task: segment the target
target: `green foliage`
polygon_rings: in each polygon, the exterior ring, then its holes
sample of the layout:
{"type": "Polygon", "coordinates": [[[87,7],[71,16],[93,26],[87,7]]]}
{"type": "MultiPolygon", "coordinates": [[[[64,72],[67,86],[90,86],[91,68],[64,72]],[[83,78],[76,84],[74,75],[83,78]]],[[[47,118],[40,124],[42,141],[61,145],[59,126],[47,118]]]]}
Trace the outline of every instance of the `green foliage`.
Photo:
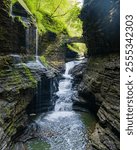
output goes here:
{"type": "Polygon", "coordinates": [[[32,74],[29,68],[27,67],[23,64],[22,65],[22,66],[25,72],[25,74],[35,87],[36,83],[37,85],[37,82],[33,75],[32,74]]]}
{"type": "Polygon", "coordinates": [[[78,17],[80,13],[80,9],[77,4],[76,2],[75,6],[74,4],[71,10],[67,15],[66,21],[67,23],[67,28],[70,36],[73,37],[74,36],[81,37],[82,33],[82,23],[80,19],[78,17]]]}
{"type": "Polygon", "coordinates": [[[83,43],[73,43],[71,44],[67,44],[67,46],[70,50],[80,53],[78,54],[83,54],[87,52],[87,48],[85,44],[83,43]]]}
{"type": "Polygon", "coordinates": [[[14,4],[19,0],[12,0],[12,4],[14,4]]]}
{"type": "MultiPolygon", "coordinates": [[[[77,3],[73,0],[73,2],[69,0],[23,0],[18,0],[18,1],[28,12],[30,11],[36,19],[37,24],[39,31],[41,34],[46,32],[49,31],[53,32],[57,34],[63,32],[68,34],[71,36],[81,36],[82,32],[82,24],[78,16],[80,12],[80,8],[79,8],[77,3]]],[[[12,0],[13,5],[17,0],[12,0]]]]}
{"type": "MultiPolygon", "coordinates": [[[[13,4],[14,3],[17,1],[29,12],[30,11],[36,20],[37,25],[40,34],[43,34],[47,32],[52,32],[58,34],[63,33],[70,36],[71,37],[81,37],[82,35],[82,23],[81,21],[78,17],[80,13],[80,8],[75,0],[12,0],[13,4]]],[[[74,51],[80,52],[80,53],[84,51],[85,49],[82,44],[71,44],[73,45],[68,45],[69,48],[74,51]]]]}

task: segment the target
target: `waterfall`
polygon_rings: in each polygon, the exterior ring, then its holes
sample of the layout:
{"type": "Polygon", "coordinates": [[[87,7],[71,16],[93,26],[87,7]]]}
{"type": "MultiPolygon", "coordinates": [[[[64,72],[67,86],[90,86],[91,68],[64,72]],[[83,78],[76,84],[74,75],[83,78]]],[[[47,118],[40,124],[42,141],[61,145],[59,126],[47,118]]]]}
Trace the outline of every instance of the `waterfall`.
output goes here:
{"type": "MultiPolygon", "coordinates": [[[[38,32],[38,28],[36,27],[34,35],[35,37],[35,61],[30,61],[26,63],[27,64],[25,65],[31,69],[45,69],[45,67],[41,62],[39,59],[38,52],[38,43],[39,45],[38,41],[39,39],[38,32]]],[[[31,32],[30,31],[29,24],[26,25],[28,25],[28,28],[26,30],[26,50],[30,48],[30,36],[31,32]]],[[[26,21],[27,24],[28,22],[26,21]]]]}
{"type": "Polygon", "coordinates": [[[35,52],[36,62],[39,62],[38,55],[38,46],[39,42],[38,44],[39,37],[38,34],[38,28],[36,26],[36,51],[35,52]]]}
{"type": "Polygon", "coordinates": [[[57,90],[56,94],[58,98],[56,101],[54,110],[57,111],[71,111],[72,109],[73,102],[72,101],[72,96],[75,94],[76,90],[75,92],[73,88],[72,87],[73,82],[73,78],[71,74],[69,73],[71,69],[72,69],[77,65],[83,61],[81,60],[79,61],[71,61],[65,64],[65,73],[61,76],[63,76],[63,79],[60,80],[58,87],[58,92],[57,90]]]}

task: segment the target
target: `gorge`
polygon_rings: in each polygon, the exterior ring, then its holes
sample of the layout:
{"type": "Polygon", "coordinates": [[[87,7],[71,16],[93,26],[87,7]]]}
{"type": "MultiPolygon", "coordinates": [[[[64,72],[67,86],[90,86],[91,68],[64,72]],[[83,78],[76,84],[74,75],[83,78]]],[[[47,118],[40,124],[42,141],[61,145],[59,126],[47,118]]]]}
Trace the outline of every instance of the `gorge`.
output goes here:
{"type": "Polygon", "coordinates": [[[119,150],[120,148],[120,97],[120,65],[119,61],[120,41],[120,31],[119,27],[120,23],[119,16],[120,11],[119,0],[84,0],[82,9],[73,1],[66,0],[64,1],[55,1],[17,0],[10,1],[8,0],[1,0],[0,13],[0,91],[0,149],[3,150],[51,150],[119,150]],[[86,45],[86,49],[83,41],[86,45]]]}

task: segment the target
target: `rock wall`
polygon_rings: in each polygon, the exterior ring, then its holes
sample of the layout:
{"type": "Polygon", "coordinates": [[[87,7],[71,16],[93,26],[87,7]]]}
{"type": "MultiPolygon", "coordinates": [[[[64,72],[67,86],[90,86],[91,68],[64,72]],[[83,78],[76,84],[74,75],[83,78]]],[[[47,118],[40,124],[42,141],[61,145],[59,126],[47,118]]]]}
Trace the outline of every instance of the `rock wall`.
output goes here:
{"type": "Polygon", "coordinates": [[[39,45],[39,54],[45,56],[46,59],[49,64],[50,65],[57,69],[63,66],[64,65],[65,57],[65,52],[63,44],[64,39],[65,35],[61,33],[59,34],[57,34],[49,31],[44,34],[40,36],[39,45]]]}
{"type": "Polygon", "coordinates": [[[23,53],[25,54],[28,53],[34,54],[35,44],[35,26],[33,21],[32,23],[32,18],[21,18],[21,17],[17,15],[16,17],[14,16],[10,16],[12,15],[10,11],[11,3],[9,0],[1,0],[0,3],[0,24],[0,51],[1,55],[5,54],[14,53],[18,53],[16,54],[23,53]],[[27,28],[29,28],[29,35],[30,51],[27,51],[26,45],[27,43],[27,38],[26,36],[27,28]],[[29,25],[28,23],[29,21],[29,25]]]}
{"type": "Polygon", "coordinates": [[[120,24],[119,17],[119,0],[84,0],[84,4],[83,9],[80,16],[83,21],[83,33],[88,49],[88,55],[89,57],[86,71],[85,72],[82,81],[79,86],[79,96],[81,97],[89,104],[91,112],[97,115],[98,122],[96,125],[94,132],[89,135],[91,139],[94,150],[120,150],[120,141],[119,137],[120,133],[120,65],[119,61],[120,57],[119,55],[120,45],[119,46],[120,41],[119,36],[120,38],[119,25],[120,24]]]}
{"type": "MultiPolygon", "coordinates": [[[[26,109],[31,102],[34,98],[36,94],[38,81],[40,81],[42,76],[49,81],[52,77],[53,79],[55,75],[53,70],[49,71],[48,72],[49,68],[33,69],[28,68],[26,62],[34,60],[36,41],[36,31],[35,22],[30,15],[24,16],[14,16],[17,14],[9,14],[10,8],[10,0],[0,0],[0,58],[0,150],[9,150],[13,149],[14,141],[16,138],[18,133],[22,131],[22,130],[28,123],[28,117],[26,109]]],[[[23,15],[27,13],[23,10],[23,15]]],[[[46,91],[47,97],[49,91],[46,91]]],[[[20,5],[20,13],[22,8],[20,5]]],[[[17,12],[18,7],[16,7],[17,12]]]]}
{"type": "Polygon", "coordinates": [[[83,22],[83,35],[86,41],[87,47],[89,51],[88,50],[88,55],[92,56],[96,55],[105,54],[113,52],[119,51],[120,43],[120,1],[118,0],[84,0],[84,4],[80,17],[83,22]]]}
{"type": "Polygon", "coordinates": [[[36,80],[31,73],[29,69],[28,69],[24,66],[20,68],[17,67],[16,64],[21,63],[21,59],[19,55],[13,55],[14,53],[19,54],[21,53],[24,54],[26,53],[26,28],[22,21],[19,17],[15,17],[11,16],[10,11],[10,5],[11,1],[7,0],[1,0],[0,3],[0,56],[0,110],[0,149],[6,150],[11,149],[11,145],[13,144],[13,140],[16,133],[20,130],[26,125],[28,121],[28,117],[25,110],[27,106],[30,102],[34,95],[36,90],[36,80]]]}
{"type": "Polygon", "coordinates": [[[8,150],[12,144],[12,140],[13,140],[15,134],[27,124],[28,118],[25,110],[28,104],[29,104],[35,93],[36,84],[36,80],[28,69],[24,66],[20,68],[18,68],[15,64],[14,57],[10,56],[1,56],[0,59],[0,132],[0,149],[4,149],[8,150]]]}
{"type": "Polygon", "coordinates": [[[41,55],[45,56],[46,59],[49,64],[55,68],[59,69],[63,67],[66,60],[67,59],[72,59],[77,57],[77,52],[75,52],[69,49],[66,43],[66,40],[70,38],[69,37],[67,34],[63,33],[58,33],[58,34],[48,31],[46,33],[40,36],[39,41],[39,55],[41,55]]]}
{"type": "Polygon", "coordinates": [[[28,114],[33,113],[45,112],[49,109],[51,110],[53,106],[52,102],[49,100],[51,95],[53,91],[51,91],[53,78],[56,76],[55,70],[48,68],[29,68],[25,62],[26,61],[30,60],[31,59],[26,57],[28,56],[10,55],[6,55],[4,56],[0,56],[0,149],[7,150],[11,150],[18,135],[28,124],[29,119],[28,114]],[[27,113],[27,109],[30,104],[29,111],[27,113]],[[43,107],[37,107],[37,104],[43,107]],[[41,79],[44,78],[44,80],[41,79]]]}
{"type": "Polygon", "coordinates": [[[120,91],[119,93],[120,87],[120,72],[119,59],[119,55],[117,54],[110,54],[110,55],[89,59],[88,66],[85,73],[83,77],[83,79],[79,87],[79,95],[85,99],[88,103],[90,107],[91,112],[97,114],[98,119],[98,123],[96,125],[95,131],[90,135],[92,143],[94,148],[98,150],[117,150],[119,149],[119,145],[120,123],[119,117],[120,109],[120,91]]]}

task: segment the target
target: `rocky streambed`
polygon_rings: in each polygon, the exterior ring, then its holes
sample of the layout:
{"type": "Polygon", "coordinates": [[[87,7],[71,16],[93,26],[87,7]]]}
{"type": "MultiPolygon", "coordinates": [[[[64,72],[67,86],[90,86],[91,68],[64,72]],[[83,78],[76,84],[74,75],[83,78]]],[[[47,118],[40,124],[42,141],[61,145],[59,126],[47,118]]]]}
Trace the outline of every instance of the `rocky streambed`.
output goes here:
{"type": "Polygon", "coordinates": [[[1,114],[1,148],[11,148],[13,145],[13,140],[16,143],[14,147],[15,150],[20,149],[38,149],[38,147],[42,149],[61,149],[72,149],[104,150],[110,149],[111,150],[115,150],[119,149],[119,75],[119,58],[117,54],[113,54],[102,58],[100,57],[89,59],[87,63],[89,67],[86,67],[86,63],[80,60],[80,61],[75,60],[67,63],[66,69],[56,84],[57,88],[53,92],[51,87],[46,88],[46,84],[53,86],[55,75],[56,77],[57,72],[47,68],[39,67],[37,68],[35,61],[23,64],[21,64],[21,57],[12,55],[13,56],[7,56],[0,58],[7,61],[7,65],[1,64],[1,68],[5,68],[5,72],[1,74],[1,114]],[[31,122],[29,123],[27,112],[25,111],[29,104],[29,115],[31,112],[31,122]],[[44,83],[42,88],[41,77],[45,77],[44,83]],[[15,133],[21,133],[20,138],[16,138],[19,136],[15,133]],[[8,70],[8,78],[5,78],[8,70]],[[11,93],[6,91],[13,89],[11,93]],[[39,88],[36,86],[39,81],[39,88]],[[38,89],[40,94],[36,94],[38,89]],[[15,115],[13,119],[11,115],[15,115]],[[14,85],[12,80],[15,80],[14,85]],[[24,132],[24,127],[27,127],[24,132]],[[97,123],[96,120],[96,114],[97,116],[97,123]],[[100,62],[102,62],[100,67],[100,62]]]}
{"type": "MultiPolygon", "coordinates": [[[[17,139],[17,142],[14,149],[18,149],[22,142],[22,147],[23,147],[29,150],[42,149],[53,150],[57,149],[58,150],[62,149],[67,150],[78,150],[76,149],[82,150],[87,149],[92,150],[91,140],[88,133],[92,133],[95,127],[96,120],[94,116],[90,114],[89,110],[84,111],[81,106],[81,111],[74,111],[73,109],[73,105],[74,99],[73,101],[74,94],[78,99],[77,91],[76,87],[72,84],[74,84],[74,79],[70,71],[71,70],[76,66],[80,64],[84,60],[77,60],[79,61],[75,61],[67,62],[66,64],[65,71],[59,81],[57,86],[58,86],[57,90],[54,94],[53,92],[53,97],[50,99],[54,98],[55,105],[53,110],[51,111],[40,113],[36,116],[27,128],[20,138],[17,139]]],[[[38,107],[40,106],[35,106],[38,107]]]]}
{"type": "MultiPolygon", "coordinates": [[[[46,67],[37,59],[34,59],[34,54],[38,58],[38,54],[42,54],[45,49],[48,63],[55,62],[50,64],[55,67],[64,63],[65,57],[63,43],[64,36],[58,35],[56,39],[50,41],[55,35],[49,32],[38,40],[36,36],[36,20],[26,11],[24,12],[24,8],[20,9],[21,16],[20,20],[12,14],[10,9],[10,15],[9,12],[11,2],[6,0],[2,0],[0,11],[0,25],[1,29],[0,34],[0,91],[0,149],[4,150],[19,149],[56,149],[54,148],[61,149],[96,150],[119,150],[120,148],[119,142],[120,126],[120,119],[119,115],[120,109],[119,105],[120,99],[119,85],[120,81],[119,48],[120,50],[119,29],[119,0],[107,1],[109,0],[94,0],[84,1],[84,5],[80,17],[83,22],[83,39],[84,39],[88,49],[88,60],[87,64],[77,63],[76,60],[68,63],[65,71],[57,81],[56,85],[54,81],[56,74],[58,77],[58,71],[50,67],[46,67]],[[29,120],[28,114],[33,116],[30,123],[29,120]],[[38,52],[38,42],[40,42],[40,52],[38,52]],[[94,117],[95,116],[97,119],[97,123],[94,117]],[[57,84],[58,88],[54,88],[57,84]],[[90,113],[94,115],[90,117],[90,113]],[[27,127],[25,131],[23,129],[27,127]],[[19,136],[21,132],[22,136],[19,136]]],[[[45,57],[41,57],[44,63],[46,63],[45,57]]]]}

